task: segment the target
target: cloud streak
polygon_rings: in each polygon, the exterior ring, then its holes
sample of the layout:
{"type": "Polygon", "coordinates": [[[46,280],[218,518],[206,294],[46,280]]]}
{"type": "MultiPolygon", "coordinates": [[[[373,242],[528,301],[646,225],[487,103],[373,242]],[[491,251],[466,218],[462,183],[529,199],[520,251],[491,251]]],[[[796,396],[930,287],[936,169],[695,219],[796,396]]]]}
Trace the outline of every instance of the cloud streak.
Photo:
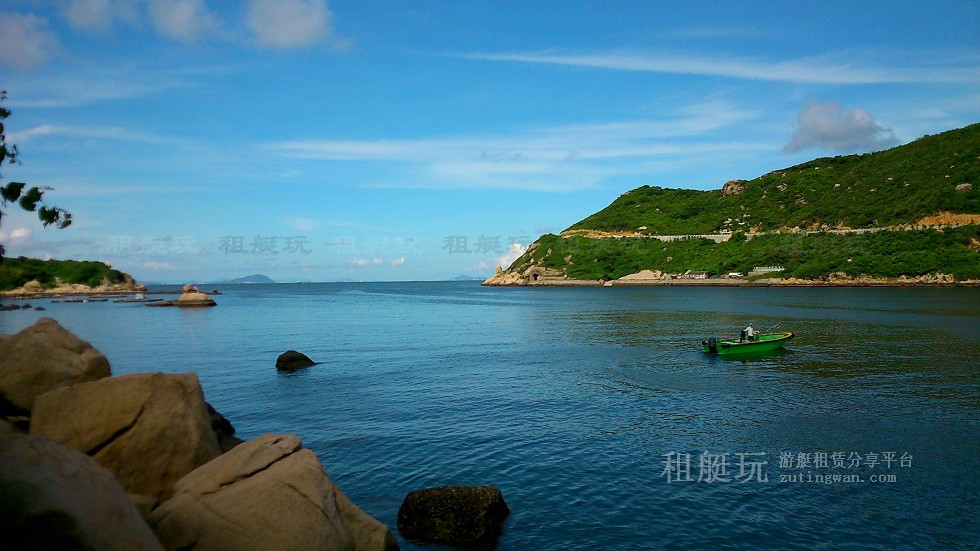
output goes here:
{"type": "Polygon", "coordinates": [[[780,61],[771,61],[749,58],[699,56],[694,54],[626,53],[573,54],[540,52],[536,53],[467,53],[458,57],[475,60],[568,66],[611,70],[708,76],[760,81],[818,84],[873,84],[925,82],[936,83],[972,83],[980,79],[980,67],[859,67],[850,62],[838,62],[826,56],[780,61]]]}
{"type": "Polygon", "coordinates": [[[133,141],[159,144],[168,143],[172,141],[161,137],[146,133],[138,132],[118,127],[85,127],[46,124],[18,132],[9,134],[8,137],[11,142],[26,143],[42,137],[65,136],[79,138],[88,138],[109,139],[119,141],[133,141]]]}
{"type": "Polygon", "coordinates": [[[756,118],[758,114],[719,102],[691,106],[674,116],[658,120],[641,120],[529,128],[513,135],[461,136],[450,138],[425,138],[400,140],[297,140],[264,144],[263,149],[286,158],[311,161],[340,162],[381,162],[400,168],[405,177],[364,187],[488,189],[523,189],[541,191],[571,191],[592,187],[609,175],[644,173],[656,159],[691,158],[708,154],[778,149],[778,146],[741,141],[707,140],[701,138],[717,130],[756,118]]]}

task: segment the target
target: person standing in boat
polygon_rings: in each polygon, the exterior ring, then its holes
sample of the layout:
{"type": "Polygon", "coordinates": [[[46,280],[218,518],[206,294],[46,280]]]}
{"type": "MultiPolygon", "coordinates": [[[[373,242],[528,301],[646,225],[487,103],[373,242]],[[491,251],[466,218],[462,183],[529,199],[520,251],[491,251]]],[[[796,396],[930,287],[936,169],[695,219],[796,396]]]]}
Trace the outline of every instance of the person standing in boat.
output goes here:
{"type": "Polygon", "coordinates": [[[748,325],[742,332],[743,337],[746,338],[750,342],[755,341],[756,331],[753,327],[752,323],[749,323],[748,325]]]}

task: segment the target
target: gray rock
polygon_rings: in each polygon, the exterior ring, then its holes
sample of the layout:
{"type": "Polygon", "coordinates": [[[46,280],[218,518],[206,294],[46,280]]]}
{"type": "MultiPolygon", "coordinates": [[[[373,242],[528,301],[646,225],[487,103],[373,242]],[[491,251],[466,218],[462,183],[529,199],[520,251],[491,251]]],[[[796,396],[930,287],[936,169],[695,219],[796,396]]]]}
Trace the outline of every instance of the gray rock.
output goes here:
{"type": "Polygon", "coordinates": [[[217,440],[211,427],[201,388],[195,373],[176,374],[143,373],[105,379],[51,391],[37,397],[31,420],[30,432],[65,444],[92,457],[117,476],[129,493],[152,496],[162,502],[171,496],[173,486],[180,478],[220,454],[217,440]]]}
{"type": "Polygon", "coordinates": [[[161,546],[136,509],[129,501],[121,485],[110,473],[84,454],[37,436],[0,434],[0,532],[4,549],[44,550],[53,549],[87,549],[113,551],[160,550],[161,546]]]}
{"type": "Polygon", "coordinates": [[[974,186],[970,183],[964,183],[956,186],[954,190],[958,193],[964,194],[972,192],[974,186]]]}
{"type": "Polygon", "coordinates": [[[397,526],[400,533],[407,538],[426,542],[456,545],[469,545],[490,542],[497,538],[510,511],[499,489],[488,486],[463,487],[459,486],[445,486],[412,491],[406,496],[397,514],[397,526]]]}
{"type": "Polygon", "coordinates": [[[0,414],[26,414],[31,411],[35,400],[39,395],[57,388],[109,377],[111,372],[108,360],[87,342],[81,340],[51,318],[43,318],[17,334],[0,338],[0,395],[4,398],[0,403],[13,411],[0,411],[0,414]]]}
{"type": "Polygon", "coordinates": [[[276,364],[277,371],[290,371],[315,365],[317,363],[313,361],[310,358],[303,354],[294,350],[288,350],[280,355],[277,359],[276,364]]]}
{"type": "Polygon", "coordinates": [[[228,549],[245,550],[284,549],[382,551],[397,549],[397,543],[388,528],[356,507],[327,476],[315,454],[304,447],[297,436],[267,434],[239,446],[188,474],[176,484],[174,496],[150,514],[148,522],[166,549],[228,549]]]}

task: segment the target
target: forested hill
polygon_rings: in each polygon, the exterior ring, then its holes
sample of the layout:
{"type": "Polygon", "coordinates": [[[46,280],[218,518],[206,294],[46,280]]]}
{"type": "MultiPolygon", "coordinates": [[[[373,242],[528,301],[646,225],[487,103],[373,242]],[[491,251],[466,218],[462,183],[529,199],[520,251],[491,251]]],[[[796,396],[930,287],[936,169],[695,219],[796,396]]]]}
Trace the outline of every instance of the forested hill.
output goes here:
{"type": "Polygon", "coordinates": [[[596,230],[606,232],[626,232],[646,235],[711,234],[732,231],[760,232],[797,227],[805,229],[834,228],[851,229],[913,224],[925,217],[941,212],[980,214],[980,194],[963,192],[964,184],[980,185],[980,127],[979,123],[963,128],[921,138],[906,145],[875,153],[821,158],[799,165],[774,171],[754,179],[729,181],[722,190],[700,191],[644,186],[624,194],[607,207],[571,226],[568,230],[596,230]]]}
{"type": "Polygon", "coordinates": [[[752,272],[754,267],[779,266],[785,269],[768,277],[814,279],[869,278],[915,278],[940,281],[980,281],[980,128],[980,123],[931,136],[882,152],[819,159],[766,174],[752,180],[731,180],[718,191],[698,191],[644,186],[625,193],[607,207],[568,228],[559,235],[543,235],[507,269],[485,282],[492,285],[559,284],[567,280],[604,281],[647,270],[672,279],[688,272],[702,272],[715,277],[752,272]]]}
{"type": "Polygon", "coordinates": [[[132,277],[101,262],[93,261],[58,260],[42,260],[24,257],[4,258],[0,264],[0,291],[18,288],[31,281],[36,281],[46,287],[64,284],[78,284],[94,287],[104,284],[112,284],[132,282],[132,277]]]}

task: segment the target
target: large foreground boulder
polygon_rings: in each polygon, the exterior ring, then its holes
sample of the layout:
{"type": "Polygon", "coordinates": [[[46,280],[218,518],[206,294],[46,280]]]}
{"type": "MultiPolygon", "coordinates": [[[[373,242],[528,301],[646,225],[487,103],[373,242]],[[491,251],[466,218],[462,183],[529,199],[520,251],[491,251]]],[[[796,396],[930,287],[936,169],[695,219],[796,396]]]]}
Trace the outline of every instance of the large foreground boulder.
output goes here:
{"type": "Polygon", "coordinates": [[[445,486],[412,491],[407,495],[397,514],[397,528],[404,537],[420,541],[456,545],[470,545],[492,541],[499,536],[505,521],[510,512],[499,489],[489,486],[462,487],[458,486],[445,486]]]}
{"type": "Polygon", "coordinates": [[[110,473],[84,454],[37,436],[0,434],[0,545],[5,549],[31,550],[80,549],[132,551],[161,549],[152,532],[128,499],[121,485],[110,473]]]}
{"type": "Polygon", "coordinates": [[[57,388],[109,377],[111,373],[109,362],[99,351],[64,328],[56,321],[50,318],[42,318],[33,325],[14,335],[0,337],[0,398],[0,404],[14,411],[0,411],[0,415],[19,414],[29,414],[37,396],[57,388]]]}
{"type": "Polygon", "coordinates": [[[162,502],[171,496],[174,484],[189,472],[220,455],[217,439],[212,430],[202,391],[195,373],[175,374],[143,373],[105,379],[51,391],[37,398],[30,423],[30,432],[63,443],[92,457],[116,475],[129,493],[150,496],[162,502]]]}
{"type": "Polygon", "coordinates": [[[294,350],[288,350],[280,355],[277,359],[276,364],[277,371],[291,371],[302,368],[316,365],[316,363],[304,354],[294,350]]]}
{"type": "Polygon", "coordinates": [[[397,543],[388,528],[356,507],[327,476],[315,454],[304,447],[297,436],[267,434],[240,445],[187,475],[176,484],[174,496],[150,514],[148,521],[166,549],[224,549],[247,550],[283,549],[380,551],[397,549],[397,543]]]}

